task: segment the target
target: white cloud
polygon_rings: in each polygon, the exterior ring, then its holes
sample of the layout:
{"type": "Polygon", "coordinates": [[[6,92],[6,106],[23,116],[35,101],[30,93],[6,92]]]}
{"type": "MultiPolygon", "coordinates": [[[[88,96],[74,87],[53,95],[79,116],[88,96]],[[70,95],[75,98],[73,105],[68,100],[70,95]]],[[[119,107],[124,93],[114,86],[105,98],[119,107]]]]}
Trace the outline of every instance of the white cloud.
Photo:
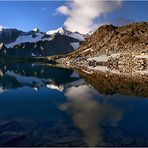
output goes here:
{"type": "Polygon", "coordinates": [[[110,12],[119,7],[122,5],[122,1],[120,0],[112,1],[108,1],[86,0],[74,0],[70,1],[64,5],[57,8],[57,12],[59,13],[67,16],[67,18],[64,23],[65,27],[70,30],[73,31],[78,31],[81,33],[85,33],[89,32],[89,31],[94,29],[97,26],[101,24],[95,24],[95,19],[102,15],[103,15],[110,12]]]}
{"type": "Polygon", "coordinates": [[[57,12],[59,12],[63,14],[68,15],[69,11],[68,7],[64,6],[61,6],[57,8],[57,12]]]}
{"type": "Polygon", "coordinates": [[[1,30],[6,28],[7,27],[0,25],[0,31],[3,31],[1,30]]]}

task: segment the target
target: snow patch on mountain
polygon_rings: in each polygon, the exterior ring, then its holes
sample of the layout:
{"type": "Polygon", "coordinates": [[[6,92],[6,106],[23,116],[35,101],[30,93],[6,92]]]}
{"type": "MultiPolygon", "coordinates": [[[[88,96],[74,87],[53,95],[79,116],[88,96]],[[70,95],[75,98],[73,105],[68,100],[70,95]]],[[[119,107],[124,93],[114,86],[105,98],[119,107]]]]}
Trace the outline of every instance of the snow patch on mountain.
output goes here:
{"type": "Polygon", "coordinates": [[[93,61],[93,60],[97,62],[106,62],[110,60],[108,59],[115,59],[120,57],[120,53],[116,53],[112,54],[110,56],[104,55],[99,56],[86,59],[89,61],[93,61]]]}
{"type": "Polygon", "coordinates": [[[35,28],[31,31],[38,32],[39,32],[41,31],[37,28],[35,28]]]}
{"type": "Polygon", "coordinates": [[[6,27],[1,25],[0,26],[0,31],[3,31],[1,30],[6,29],[6,27]]]}
{"type": "Polygon", "coordinates": [[[46,34],[51,35],[58,33],[62,35],[66,35],[79,40],[80,41],[84,41],[85,37],[84,36],[86,35],[83,35],[77,32],[72,32],[67,30],[62,27],[59,28],[55,30],[51,30],[46,32],[46,34]]]}
{"type": "Polygon", "coordinates": [[[79,42],[72,42],[74,43],[70,43],[74,50],[78,49],[80,45],[79,42]]]}
{"type": "Polygon", "coordinates": [[[59,28],[55,30],[51,30],[46,32],[46,34],[50,35],[58,33],[64,35],[66,35],[66,30],[62,27],[59,28]]]}
{"type": "Polygon", "coordinates": [[[32,43],[40,41],[45,41],[46,40],[50,41],[50,38],[43,38],[44,34],[38,33],[36,33],[34,38],[33,35],[25,35],[19,36],[16,40],[16,41],[6,45],[7,48],[9,48],[22,43],[26,43],[27,42],[32,43]]]}
{"type": "Polygon", "coordinates": [[[137,55],[134,57],[139,58],[143,58],[148,59],[148,55],[140,54],[142,55],[137,55]]]}
{"type": "Polygon", "coordinates": [[[85,38],[84,35],[82,35],[78,33],[73,32],[75,33],[71,33],[67,36],[69,36],[73,38],[77,39],[81,41],[84,41],[85,38]]]}
{"type": "Polygon", "coordinates": [[[109,57],[105,55],[101,55],[103,56],[93,57],[86,60],[90,61],[94,61],[93,60],[97,62],[107,62],[109,59],[109,57]]]}

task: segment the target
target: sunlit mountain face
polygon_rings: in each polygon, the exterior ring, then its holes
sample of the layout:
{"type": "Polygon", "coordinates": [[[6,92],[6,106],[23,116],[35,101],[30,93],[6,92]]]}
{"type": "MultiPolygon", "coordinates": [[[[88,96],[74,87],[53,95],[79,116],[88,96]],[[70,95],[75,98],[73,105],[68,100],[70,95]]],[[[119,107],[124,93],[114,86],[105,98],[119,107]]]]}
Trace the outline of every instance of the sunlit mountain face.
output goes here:
{"type": "Polygon", "coordinates": [[[58,68],[39,64],[29,63],[8,63],[6,64],[1,64],[0,69],[0,146],[79,146],[139,146],[148,146],[147,142],[148,136],[147,132],[148,128],[148,118],[146,115],[148,111],[147,106],[148,101],[146,93],[144,93],[148,85],[147,81],[144,79],[134,79],[119,77],[113,74],[106,80],[107,75],[102,73],[96,73],[93,75],[86,74],[81,71],[74,71],[70,69],[58,68]]]}

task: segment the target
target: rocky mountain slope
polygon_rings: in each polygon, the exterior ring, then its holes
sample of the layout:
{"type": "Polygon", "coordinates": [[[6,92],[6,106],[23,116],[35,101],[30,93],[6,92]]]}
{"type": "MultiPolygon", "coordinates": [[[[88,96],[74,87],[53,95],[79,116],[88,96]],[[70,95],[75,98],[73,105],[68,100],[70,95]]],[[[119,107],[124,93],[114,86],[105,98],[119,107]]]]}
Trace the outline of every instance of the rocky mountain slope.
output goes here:
{"type": "Polygon", "coordinates": [[[147,49],[148,42],[148,22],[145,22],[141,23],[135,23],[120,27],[116,27],[112,25],[106,25],[99,28],[98,29],[94,34],[85,41],[78,51],[74,52],[74,54],[73,55],[77,57],[82,55],[86,57],[87,56],[93,56],[104,54],[108,54],[109,55],[116,52],[137,52],[137,53],[148,50],[147,49]],[[90,54],[90,49],[91,51],[91,55],[90,54]]]}
{"type": "Polygon", "coordinates": [[[82,42],[83,42],[85,37],[77,32],[71,32],[61,27],[61,28],[58,29],[54,31],[42,32],[37,28],[33,29],[32,31],[26,32],[21,31],[16,29],[12,29],[2,28],[0,31],[0,42],[5,45],[2,49],[0,46],[0,55],[13,56],[30,56],[47,56],[59,54],[63,54],[71,52],[78,48],[82,42]]]}
{"type": "Polygon", "coordinates": [[[67,63],[67,66],[73,67],[77,67],[85,69],[87,69],[87,71],[100,70],[104,72],[112,72],[117,74],[124,73],[129,74],[129,70],[130,70],[132,74],[139,73],[148,73],[148,22],[143,22],[141,23],[135,23],[120,27],[116,27],[112,25],[106,25],[101,27],[93,34],[83,43],[79,49],[69,54],[68,55],[58,59],[57,62],[62,63],[67,63]]]}
{"type": "Polygon", "coordinates": [[[15,41],[17,38],[19,36],[25,32],[16,29],[12,29],[2,28],[0,31],[0,42],[2,42],[6,44],[8,44],[15,41]]]}

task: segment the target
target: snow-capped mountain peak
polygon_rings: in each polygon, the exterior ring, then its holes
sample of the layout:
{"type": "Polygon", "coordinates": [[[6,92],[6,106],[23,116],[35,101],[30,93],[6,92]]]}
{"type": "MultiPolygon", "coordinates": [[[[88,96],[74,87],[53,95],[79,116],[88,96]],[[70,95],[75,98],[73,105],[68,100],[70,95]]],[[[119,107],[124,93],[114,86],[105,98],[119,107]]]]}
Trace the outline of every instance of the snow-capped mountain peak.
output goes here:
{"type": "Polygon", "coordinates": [[[81,34],[78,32],[72,32],[68,30],[64,29],[66,28],[61,27],[55,30],[51,30],[46,32],[46,34],[50,35],[57,34],[58,33],[62,35],[66,35],[79,40],[82,41],[84,41],[85,37],[84,36],[86,35],[81,34]]]}
{"type": "Polygon", "coordinates": [[[54,30],[47,31],[46,34],[50,35],[58,33],[63,35],[67,35],[67,31],[69,31],[62,27],[59,28],[54,30]]]}
{"type": "Polygon", "coordinates": [[[36,32],[40,32],[40,29],[36,28],[35,27],[32,31],[36,32]]]}
{"type": "Polygon", "coordinates": [[[3,29],[6,27],[1,26],[0,36],[0,40],[3,44],[1,48],[4,48],[2,49],[0,54],[3,55],[16,55],[21,56],[19,55],[26,56],[39,56],[46,55],[65,54],[73,51],[77,49],[78,49],[82,42],[85,38],[85,35],[83,35],[78,32],[72,32],[62,27],[59,28],[55,30],[53,30],[46,32],[41,32],[38,28],[34,28],[34,29],[28,32],[26,32],[13,28],[9,28],[3,29]],[[65,44],[60,44],[63,42],[65,44]],[[5,51],[6,49],[6,53],[5,51]]]}

